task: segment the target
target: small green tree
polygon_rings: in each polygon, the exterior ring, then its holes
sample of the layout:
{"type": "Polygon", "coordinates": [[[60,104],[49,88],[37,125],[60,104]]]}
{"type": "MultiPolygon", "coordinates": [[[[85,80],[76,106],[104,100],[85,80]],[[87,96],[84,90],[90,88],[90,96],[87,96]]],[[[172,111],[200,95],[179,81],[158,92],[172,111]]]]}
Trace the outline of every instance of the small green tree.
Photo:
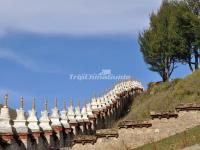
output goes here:
{"type": "Polygon", "coordinates": [[[166,0],[165,0],[157,14],[153,13],[152,14],[150,18],[150,28],[146,30],[141,34],[139,34],[139,39],[140,49],[143,55],[145,62],[149,65],[149,69],[153,71],[158,72],[164,81],[170,80],[169,79],[174,70],[176,66],[176,63],[180,61],[180,59],[184,60],[186,56],[187,54],[188,56],[188,51],[186,51],[186,41],[185,39],[179,31],[180,29],[178,24],[177,23],[177,19],[181,12],[177,11],[177,6],[173,3],[166,0]]]}
{"type": "Polygon", "coordinates": [[[191,70],[193,71],[194,70],[192,66],[193,64],[196,71],[199,67],[200,50],[199,52],[200,44],[200,1],[198,0],[184,0],[184,1],[179,3],[179,5],[186,6],[188,10],[189,9],[191,13],[185,13],[185,15],[183,17],[182,27],[186,27],[184,28],[183,29],[184,35],[187,39],[188,45],[188,49],[190,52],[189,60],[187,60],[191,70]],[[194,56],[194,60],[193,62],[193,58],[194,56]]]}

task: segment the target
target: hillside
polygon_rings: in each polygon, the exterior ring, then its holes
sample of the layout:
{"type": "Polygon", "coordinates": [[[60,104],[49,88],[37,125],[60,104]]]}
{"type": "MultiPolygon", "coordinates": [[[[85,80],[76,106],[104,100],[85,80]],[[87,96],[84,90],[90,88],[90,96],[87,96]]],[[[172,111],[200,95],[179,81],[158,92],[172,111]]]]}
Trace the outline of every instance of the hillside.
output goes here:
{"type": "MultiPolygon", "coordinates": [[[[98,138],[95,144],[86,144],[84,145],[80,144],[76,144],[71,148],[74,150],[88,150],[99,149],[97,150],[107,149],[111,150],[122,149],[129,150],[127,149],[148,150],[173,150],[182,149],[199,143],[200,111],[181,111],[174,113],[178,116],[176,117],[153,119],[150,118],[150,111],[162,112],[169,111],[175,111],[176,106],[181,103],[200,103],[200,70],[199,70],[182,79],[177,79],[169,82],[161,83],[155,83],[151,84],[150,88],[141,95],[134,97],[129,109],[129,113],[123,118],[118,121],[127,120],[148,120],[150,127],[146,128],[140,124],[139,126],[133,126],[129,128],[127,125],[119,129],[116,121],[115,127],[117,127],[118,134],[118,138],[98,138]]],[[[136,122],[135,125],[139,125],[136,122]]]]}
{"type": "Polygon", "coordinates": [[[148,90],[141,95],[134,98],[134,100],[130,110],[129,114],[122,119],[135,120],[144,120],[149,119],[149,115],[150,111],[162,112],[163,111],[169,111],[174,110],[174,109],[178,104],[183,103],[200,103],[200,70],[199,70],[197,71],[196,71],[190,75],[182,79],[178,79],[168,82],[158,84],[148,90]]]}
{"type": "MultiPolygon", "coordinates": [[[[186,131],[177,134],[164,139],[157,142],[150,143],[135,149],[133,150],[175,150],[182,149],[186,147],[188,147],[192,145],[199,144],[200,142],[200,126],[196,126],[198,127],[195,127],[186,131]]],[[[193,149],[196,150],[198,149],[193,149]]],[[[199,150],[199,147],[198,148],[199,150]]]]}

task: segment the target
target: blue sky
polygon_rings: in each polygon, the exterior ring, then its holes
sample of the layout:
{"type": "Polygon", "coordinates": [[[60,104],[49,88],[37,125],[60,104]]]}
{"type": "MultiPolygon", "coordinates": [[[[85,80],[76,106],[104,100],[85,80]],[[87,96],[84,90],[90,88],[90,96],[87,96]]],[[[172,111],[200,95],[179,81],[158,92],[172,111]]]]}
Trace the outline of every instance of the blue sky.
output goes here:
{"type": "MultiPolygon", "coordinates": [[[[137,37],[138,33],[147,27],[149,22],[148,18],[150,13],[157,10],[161,4],[161,0],[132,0],[122,1],[110,0],[96,1],[90,0],[83,2],[81,0],[73,1],[38,1],[30,1],[22,0],[15,2],[9,0],[5,1],[0,1],[0,67],[1,71],[0,76],[0,97],[1,103],[4,94],[8,93],[10,97],[9,102],[10,106],[18,109],[20,96],[24,96],[25,100],[25,110],[31,109],[31,97],[36,96],[37,110],[40,111],[43,107],[44,96],[49,102],[49,107],[52,107],[54,98],[58,97],[59,103],[59,107],[62,108],[62,102],[65,97],[67,101],[69,105],[69,98],[72,97],[76,105],[78,98],[82,102],[89,99],[95,93],[100,94],[113,85],[116,81],[103,80],[99,81],[88,81],[70,80],[68,75],[83,73],[99,73],[103,69],[111,69],[113,74],[123,74],[130,75],[134,78],[141,81],[145,87],[148,82],[161,80],[158,74],[149,71],[147,66],[144,62],[140,52],[137,37]]],[[[189,73],[189,68],[181,66],[177,72],[173,74],[172,78],[181,77],[189,73]]]]}

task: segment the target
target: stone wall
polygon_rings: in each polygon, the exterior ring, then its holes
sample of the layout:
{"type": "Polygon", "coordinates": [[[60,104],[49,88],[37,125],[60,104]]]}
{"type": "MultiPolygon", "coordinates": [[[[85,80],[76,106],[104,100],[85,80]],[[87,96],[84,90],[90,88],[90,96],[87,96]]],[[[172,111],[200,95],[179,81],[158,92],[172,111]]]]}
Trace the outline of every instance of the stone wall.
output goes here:
{"type": "Polygon", "coordinates": [[[39,118],[37,117],[35,109],[36,106],[34,97],[32,103],[32,108],[29,112],[29,116],[25,115],[24,106],[24,99],[22,96],[20,99],[20,108],[16,109],[17,115],[15,119],[11,119],[9,110],[8,105],[8,95],[5,95],[4,100],[4,105],[0,111],[0,149],[13,150],[21,150],[25,149],[32,150],[38,150],[59,149],[63,147],[71,147],[72,145],[73,138],[78,135],[85,134],[95,134],[97,129],[102,129],[111,127],[114,122],[124,115],[124,109],[125,111],[133,99],[133,96],[142,92],[143,88],[140,82],[131,80],[128,80],[117,83],[113,88],[103,95],[99,97],[94,97],[91,102],[86,103],[81,109],[80,102],[75,108],[72,100],[70,100],[70,105],[67,111],[66,102],[64,101],[63,109],[60,111],[57,106],[57,99],[55,99],[54,107],[52,108],[52,112],[49,116],[47,101],[45,99],[44,109],[41,113],[41,117],[39,118]]]}
{"type": "Polygon", "coordinates": [[[80,144],[77,144],[72,147],[72,150],[103,150],[107,149],[111,150],[132,149],[143,145],[151,142],[160,140],[175,134],[178,133],[182,132],[190,128],[200,125],[200,111],[182,111],[178,113],[178,117],[177,119],[173,118],[167,119],[158,119],[150,120],[150,123],[152,123],[152,127],[148,128],[122,129],[117,130],[119,134],[119,138],[115,138],[105,139],[107,138],[98,139],[96,144],[93,145],[89,144],[84,145],[84,146],[80,144]]]}

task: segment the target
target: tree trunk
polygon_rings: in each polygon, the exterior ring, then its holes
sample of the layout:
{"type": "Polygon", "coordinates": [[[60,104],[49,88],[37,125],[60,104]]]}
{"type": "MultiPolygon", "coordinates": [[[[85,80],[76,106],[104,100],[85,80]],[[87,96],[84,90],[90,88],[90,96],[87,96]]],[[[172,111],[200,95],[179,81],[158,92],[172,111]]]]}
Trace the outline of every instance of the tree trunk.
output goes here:
{"type": "Polygon", "coordinates": [[[170,80],[169,79],[170,70],[170,66],[168,58],[165,58],[164,61],[164,66],[163,75],[162,79],[163,77],[163,82],[170,80]]]}
{"type": "Polygon", "coordinates": [[[188,64],[191,71],[192,73],[194,71],[193,67],[190,61],[188,64]]]}
{"type": "Polygon", "coordinates": [[[167,72],[163,71],[163,75],[162,76],[163,82],[167,81],[167,78],[166,73],[167,72]]]}
{"type": "Polygon", "coordinates": [[[163,72],[163,77],[162,75],[163,82],[169,81],[169,74],[166,70],[164,71],[163,72]]]}
{"type": "Polygon", "coordinates": [[[199,57],[198,48],[196,46],[194,49],[195,63],[195,69],[196,71],[199,67],[199,57]]]}

